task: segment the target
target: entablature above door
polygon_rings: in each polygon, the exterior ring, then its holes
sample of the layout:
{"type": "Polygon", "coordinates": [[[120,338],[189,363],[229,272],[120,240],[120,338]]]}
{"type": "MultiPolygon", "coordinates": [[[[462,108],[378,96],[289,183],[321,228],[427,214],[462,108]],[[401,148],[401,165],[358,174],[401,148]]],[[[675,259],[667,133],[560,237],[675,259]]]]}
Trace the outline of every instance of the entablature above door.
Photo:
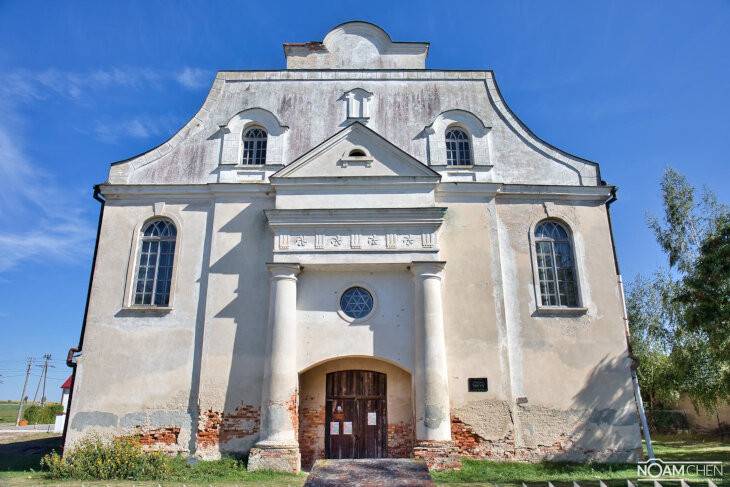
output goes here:
{"type": "Polygon", "coordinates": [[[446,207],[423,207],[419,208],[363,208],[341,209],[308,209],[302,210],[274,209],[264,211],[274,236],[273,249],[275,261],[296,261],[302,263],[403,263],[415,260],[437,260],[439,250],[439,233],[446,211],[446,207]]]}

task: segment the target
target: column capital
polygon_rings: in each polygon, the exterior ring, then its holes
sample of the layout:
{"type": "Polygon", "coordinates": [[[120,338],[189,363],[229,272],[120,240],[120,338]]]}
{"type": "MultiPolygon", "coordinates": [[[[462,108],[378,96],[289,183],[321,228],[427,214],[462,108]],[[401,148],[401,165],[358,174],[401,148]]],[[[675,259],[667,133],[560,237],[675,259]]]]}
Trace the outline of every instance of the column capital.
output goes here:
{"type": "Polygon", "coordinates": [[[272,278],[279,279],[296,279],[296,276],[301,272],[301,266],[297,263],[267,263],[266,265],[269,271],[272,278]]]}
{"type": "Polygon", "coordinates": [[[413,275],[417,277],[441,277],[441,273],[446,265],[446,261],[413,261],[410,266],[410,270],[413,275]]]}

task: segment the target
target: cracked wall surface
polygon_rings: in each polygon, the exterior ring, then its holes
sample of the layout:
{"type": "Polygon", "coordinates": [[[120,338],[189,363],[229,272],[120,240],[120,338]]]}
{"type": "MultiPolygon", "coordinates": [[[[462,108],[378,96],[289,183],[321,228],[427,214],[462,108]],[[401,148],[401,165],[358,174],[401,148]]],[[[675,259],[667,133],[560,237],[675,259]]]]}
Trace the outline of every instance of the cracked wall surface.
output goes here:
{"type": "MultiPolygon", "coordinates": [[[[553,148],[531,134],[506,107],[490,71],[307,70],[219,73],[202,108],[182,130],[159,147],[112,166],[102,194],[106,198],[81,356],[76,370],[66,447],[86,434],[137,435],[150,445],[214,458],[225,452],[245,455],[258,438],[268,331],[269,275],[265,263],[274,261],[273,235],[264,212],[277,207],[277,190],[268,177],[346,126],[343,94],[357,88],[370,92],[369,119],[361,121],[410,158],[438,170],[441,180],[428,190],[413,182],[386,188],[366,183],[326,193],[325,188],[288,197],[323,207],[335,192],[352,206],[399,207],[406,201],[447,208],[432,257],[445,262],[442,289],[450,408],[437,414],[450,424],[462,455],[524,459],[593,457],[619,461],[631,458],[640,442],[606,202],[613,188],[602,185],[597,165],[553,148]],[[531,231],[542,218],[559,219],[571,232],[581,305],[579,310],[548,310],[540,304],[531,231]],[[166,309],[141,310],[131,305],[142,224],[152,218],[168,218],[178,229],[171,305],[166,309]],[[241,113],[264,113],[275,122],[276,163],[261,169],[221,164],[227,124],[241,113]],[[428,132],[445,112],[467,114],[485,134],[473,168],[438,168],[428,132]],[[468,378],[488,378],[487,392],[468,391],[468,378]]],[[[407,370],[413,373],[414,299],[410,262],[396,262],[386,248],[385,257],[354,266],[347,260],[304,266],[297,280],[297,370],[304,371],[299,392],[287,400],[286,412],[299,431],[302,454],[308,462],[322,456],[323,371],[336,365],[388,371],[388,442],[392,452],[404,455],[414,448],[425,457],[454,452],[449,445],[412,443],[413,389],[407,370]],[[338,315],[338,295],[354,283],[370,285],[378,304],[371,320],[352,324],[338,315]]]]}
{"type": "Polygon", "coordinates": [[[302,458],[302,468],[307,469],[318,459],[324,458],[325,448],[324,442],[326,385],[326,374],[342,370],[370,370],[386,374],[387,408],[387,448],[388,456],[395,458],[411,457],[412,451],[414,429],[412,415],[411,381],[410,374],[402,369],[381,360],[365,358],[343,358],[326,362],[300,374],[299,433],[299,441],[302,458]]]}

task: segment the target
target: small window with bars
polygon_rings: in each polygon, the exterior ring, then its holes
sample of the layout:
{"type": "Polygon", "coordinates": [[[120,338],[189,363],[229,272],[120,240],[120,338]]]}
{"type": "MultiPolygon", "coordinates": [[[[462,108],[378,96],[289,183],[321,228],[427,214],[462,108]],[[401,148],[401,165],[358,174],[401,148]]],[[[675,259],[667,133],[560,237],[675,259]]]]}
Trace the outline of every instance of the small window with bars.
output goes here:
{"type": "Polygon", "coordinates": [[[134,294],[134,305],[164,307],[169,307],[176,240],[176,227],[170,220],[159,219],[148,222],[143,228],[140,243],[140,250],[134,294]]]}
{"type": "Polygon", "coordinates": [[[468,134],[464,130],[457,128],[452,128],[447,130],[445,138],[446,140],[446,146],[447,164],[455,166],[467,166],[472,164],[470,143],[468,134]]]}
{"type": "Polygon", "coordinates": [[[542,306],[579,307],[574,257],[571,239],[565,228],[558,222],[551,220],[546,220],[537,225],[534,232],[535,238],[535,248],[542,306]]]}
{"type": "Polygon", "coordinates": [[[241,163],[248,165],[262,165],[266,163],[267,140],[267,133],[262,127],[252,127],[245,130],[243,136],[243,150],[241,163]]]}

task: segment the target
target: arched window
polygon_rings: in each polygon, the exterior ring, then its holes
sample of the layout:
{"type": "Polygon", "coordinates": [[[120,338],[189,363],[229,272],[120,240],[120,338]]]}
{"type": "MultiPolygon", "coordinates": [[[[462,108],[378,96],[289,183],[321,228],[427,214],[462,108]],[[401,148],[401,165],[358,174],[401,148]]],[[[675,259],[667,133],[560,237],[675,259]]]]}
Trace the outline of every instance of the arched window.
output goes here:
{"type": "Polygon", "coordinates": [[[253,127],[246,129],[243,135],[243,145],[242,164],[263,165],[266,161],[267,139],[267,133],[262,127],[253,127]]]}
{"type": "Polygon", "coordinates": [[[565,228],[558,222],[551,220],[544,220],[537,225],[534,232],[541,301],[543,306],[553,306],[578,307],[578,299],[575,268],[571,238],[565,228]]]}
{"type": "Polygon", "coordinates": [[[139,263],[137,273],[134,297],[134,304],[165,307],[169,305],[176,240],[176,229],[174,224],[168,220],[160,219],[148,222],[142,229],[139,263]]]}
{"type": "Polygon", "coordinates": [[[471,151],[469,137],[465,131],[458,128],[451,128],[446,131],[446,142],[447,164],[456,166],[463,165],[472,165],[471,151]]]}

